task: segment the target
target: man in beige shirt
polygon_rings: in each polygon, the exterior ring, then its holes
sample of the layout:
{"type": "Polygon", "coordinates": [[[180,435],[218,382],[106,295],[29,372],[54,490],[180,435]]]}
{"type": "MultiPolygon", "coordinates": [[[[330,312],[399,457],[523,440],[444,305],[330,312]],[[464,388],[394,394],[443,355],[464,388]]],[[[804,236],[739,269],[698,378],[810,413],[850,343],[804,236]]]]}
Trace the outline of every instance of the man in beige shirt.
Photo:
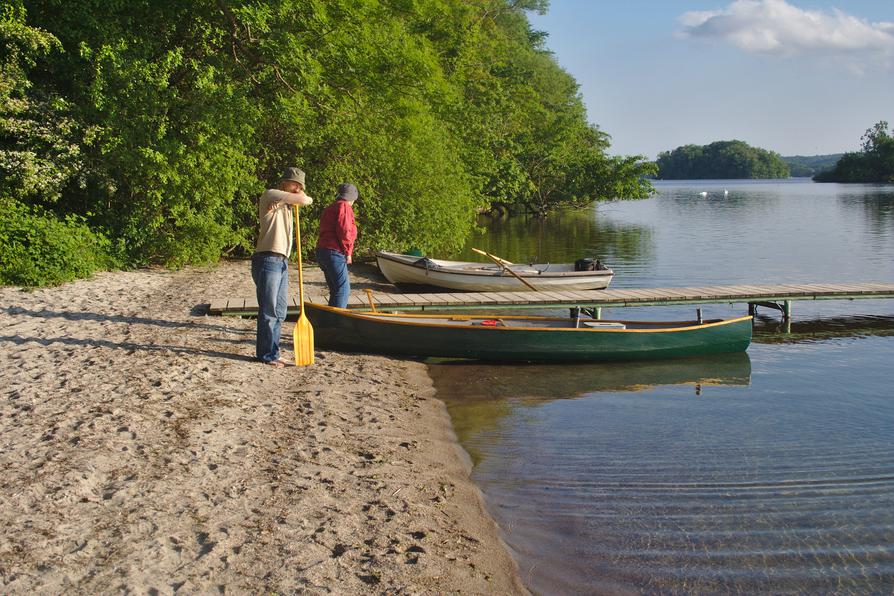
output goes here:
{"type": "Polygon", "coordinates": [[[256,358],[266,364],[282,368],[287,361],[281,354],[279,345],[282,325],[287,313],[288,262],[293,242],[293,224],[292,205],[306,206],[312,204],[312,198],[304,193],[305,173],[298,168],[288,167],[278,182],[278,188],[266,190],[258,200],[259,234],[251,266],[252,277],[254,281],[259,309],[257,323],[256,358]]]}

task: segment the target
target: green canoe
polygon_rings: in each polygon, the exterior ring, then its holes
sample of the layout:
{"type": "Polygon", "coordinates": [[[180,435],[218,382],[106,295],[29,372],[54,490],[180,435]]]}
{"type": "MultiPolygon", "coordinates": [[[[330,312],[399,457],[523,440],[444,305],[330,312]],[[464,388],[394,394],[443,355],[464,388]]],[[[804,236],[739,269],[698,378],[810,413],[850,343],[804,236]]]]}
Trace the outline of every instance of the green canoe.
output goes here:
{"type": "Polygon", "coordinates": [[[752,316],[726,320],[667,322],[608,321],[590,319],[514,316],[393,314],[351,311],[305,302],[306,313],[312,323],[317,345],[322,348],[343,351],[405,356],[460,358],[495,361],[540,362],[609,361],[648,360],[745,351],[750,344],[752,333],[752,316]]]}

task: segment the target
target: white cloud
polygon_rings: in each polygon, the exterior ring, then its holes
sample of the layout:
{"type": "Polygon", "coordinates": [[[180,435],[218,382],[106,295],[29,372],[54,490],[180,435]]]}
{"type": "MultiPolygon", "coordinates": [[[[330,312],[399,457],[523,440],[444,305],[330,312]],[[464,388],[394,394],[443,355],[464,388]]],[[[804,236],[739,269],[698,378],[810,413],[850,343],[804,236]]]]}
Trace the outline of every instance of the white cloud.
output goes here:
{"type": "Polygon", "coordinates": [[[679,33],[682,37],[723,39],[748,52],[782,54],[829,50],[837,52],[853,52],[866,51],[888,54],[894,51],[894,22],[872,23],[834,8],[830,12],[800,9],[784,0],[736,0],[723,10],[686,12],[677,19],[682,27],[679,33]]]}

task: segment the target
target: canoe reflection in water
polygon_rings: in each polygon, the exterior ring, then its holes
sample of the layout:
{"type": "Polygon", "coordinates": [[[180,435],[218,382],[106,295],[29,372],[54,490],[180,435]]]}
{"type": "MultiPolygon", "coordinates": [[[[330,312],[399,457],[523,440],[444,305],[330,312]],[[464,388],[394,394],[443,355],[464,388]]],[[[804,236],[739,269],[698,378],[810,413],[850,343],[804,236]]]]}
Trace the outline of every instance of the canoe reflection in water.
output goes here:
{"type": "Polygon", "coordinates": [[[482,454],[465,440],[469,437],[497,427],[503,419],[521,408],[534,408],[556,400],[581,398],[597,392],[645,392],[665,386],[691,386],[693,397],[705,395],[708,387],[725,386],[749,386],[751,378],[751,360],[746,352],[650,362],[639,362],[521,366],[468,363],[461,361],[429,362],[429,371],[439,398],[447,403],[457,437],[477,465],[482,454]]]}
{"type": "Polygon", "coordinates": [[[750,383],[751,363],[747,352],[740,352],[651,362],[637,362],[582,364],[545,364],[524,366],[488,364],[454,360],[430,362],[429,371],[439,392],[461,402],[509,399],[527,401],[542,399],[557,399],[578,397],[589,393],[605,391],[642,391],[665,385],[692,385],[697,396],[701,387],[713,385],[733,385],[746,386],[750,383]]]}

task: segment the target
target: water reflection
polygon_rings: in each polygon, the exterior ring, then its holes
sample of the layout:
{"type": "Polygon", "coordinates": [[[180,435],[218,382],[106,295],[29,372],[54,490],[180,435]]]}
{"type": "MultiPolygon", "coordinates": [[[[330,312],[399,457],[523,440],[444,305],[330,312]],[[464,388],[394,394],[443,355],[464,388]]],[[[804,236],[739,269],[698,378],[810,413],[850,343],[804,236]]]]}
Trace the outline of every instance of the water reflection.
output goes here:
{"type": "Polygon", "coordinates": [[[783,321],[777,316],[758,314],[755,319],[753,343],[785,343],[789,344],[798,343],[820,342],[831,339],[894,336],[894,316],[881,315],[830,316],[819,319],[783,321]]]}
{"type": "Polygon", "coordinates": [[[894,232],[894,192],[890,185],[871,192],[857,193],[850,193],[842,195],[838,202],[848,209],[858,210],[863,213],[867,226],[872,233],[871,237],[884,241],[891,239],[894,232]]]}
{"type": "MultiPolygon", "coordinates": [[[[776,312],[759,310],[753,344],[744,360],[728,357],[717,360],[574,367],[441,365],[431,367],[440,398],[447,400],[459,437],[476,462],[473,475],[518,559],[524,580],[535,592],[552,594],[679,593],[781,593],[894,594],[894,401],[891,390],[894,355],[894,302],[878,300],[796,302],[788,334],[776,312]]],[[[604,204],[544,221],[518,219],[495,222],[485,234],[468,242],[514,260],[572,260],[592,250],[615,269],[614,288],[731,284],[836,283],[894,280],[894,186],[819,185],[803,181],[659,183],[659,196],[643,201],[604,204]]],[[[651,306],[646,313],[612,308],[606,318],[654,318],[663,310],[651,306]]],[[[666,307],[670,320],[692,309],[666,307]]],[[[709,305],[714,317],[727,305],[709,305]]]]}
{"type": "Polygon", "coordinates": [[[671,593],[890,593],[894,586],[894,447],[890,439],[894,410],[883,388],[894,350],[887,337],[871,336],[863,351],[841,350],[840,338],[805,344],[758,345],[751,355],[617,366],[548,367],[432,366],[433,377],[440,396],[451,396],[449,407],[458,435],[475,462],[474,475],[519,561],[524,581],[535,593],[564,594],[671,593]],[[865,379],[851,378],[856,369],[865,379]]]}
{"type": "Polygon", "coordinates": [[[471,248],[479,248],[508,260],[516,262],[572,262],[583,257],[598,257],[612,265],[641,262],[653,258],[654,247],[651,238],[652,231],[649,227],[612,222],[609,218],[596,216],[591,209],[560,211],[546,219],[535,217],[520,216],[497,218],[483,216],[478,223],[484,227],[484,232],[473,235],[460,253],[451,257],[460,260],[476,261],[482,259],[471,248]]]}
{"type": "Polygon", "coordinates": [[[727,385],[749,385],[752,365],[746,352],[665,361],[554,365],[501,365],[456,361],[429,364],[429,372],[440,395],[445,396],[458,439],[465,444],[474,464],[480,463],[481,453],[467,443],[470,437],[485,430],[494,428],[520,405],[531,407],[550,400],[574,398],[598,392],[646,392],[662,386],[690,386],[692,396],[701,396],[707,387],[727,385]]]}
{"type": "Polygon", "coordinates": [[[480,363],[464,361],[430,362],[429,370],[438,387],[444,390],[451,398],[466,404],[472,401],[513,399],[524,401],[546,399],[571,398],[599,391],[638,391],[663,385],[747,385],[750,379],[751,367],[747,352],[652,362],[622,362],[618,363],[525,365],[480,363]]]}
{"type": "Polygon", "coordinates": [[[789,181],[743,181],[657,182],[658,196],[643,201],[600,203],[586,209],[564,211],[546,219],[519,217],[480,220],[484,230],[470,238],[464,250],[452,258],[481,260],[470,248],[478,247],[515,262],[570,262],[583,256],[598,256],[616,271],[612,288],[653,287],[743,283],[804,283],[886,280],[894,277],[894,214],[894,185],[848,187],[793,180],[789,181]]]}
{"type": "Polygon", "coordinates": [[[662,210],[675,217],[690,219],[695,215],[699,218],[759,217],[777,210],[779,202],[783,200],[791,188],[787,185],[774,184],[761,186],[759,193],[747,192],[734,188],[724,196],[722,186],[729,184],[729,181],[706,181],[704,187],[708,189],[706,197],[695,191],[698,189],[686,184],[675,185],[665,182],[659,183],[658,190],[662,210]]]}

